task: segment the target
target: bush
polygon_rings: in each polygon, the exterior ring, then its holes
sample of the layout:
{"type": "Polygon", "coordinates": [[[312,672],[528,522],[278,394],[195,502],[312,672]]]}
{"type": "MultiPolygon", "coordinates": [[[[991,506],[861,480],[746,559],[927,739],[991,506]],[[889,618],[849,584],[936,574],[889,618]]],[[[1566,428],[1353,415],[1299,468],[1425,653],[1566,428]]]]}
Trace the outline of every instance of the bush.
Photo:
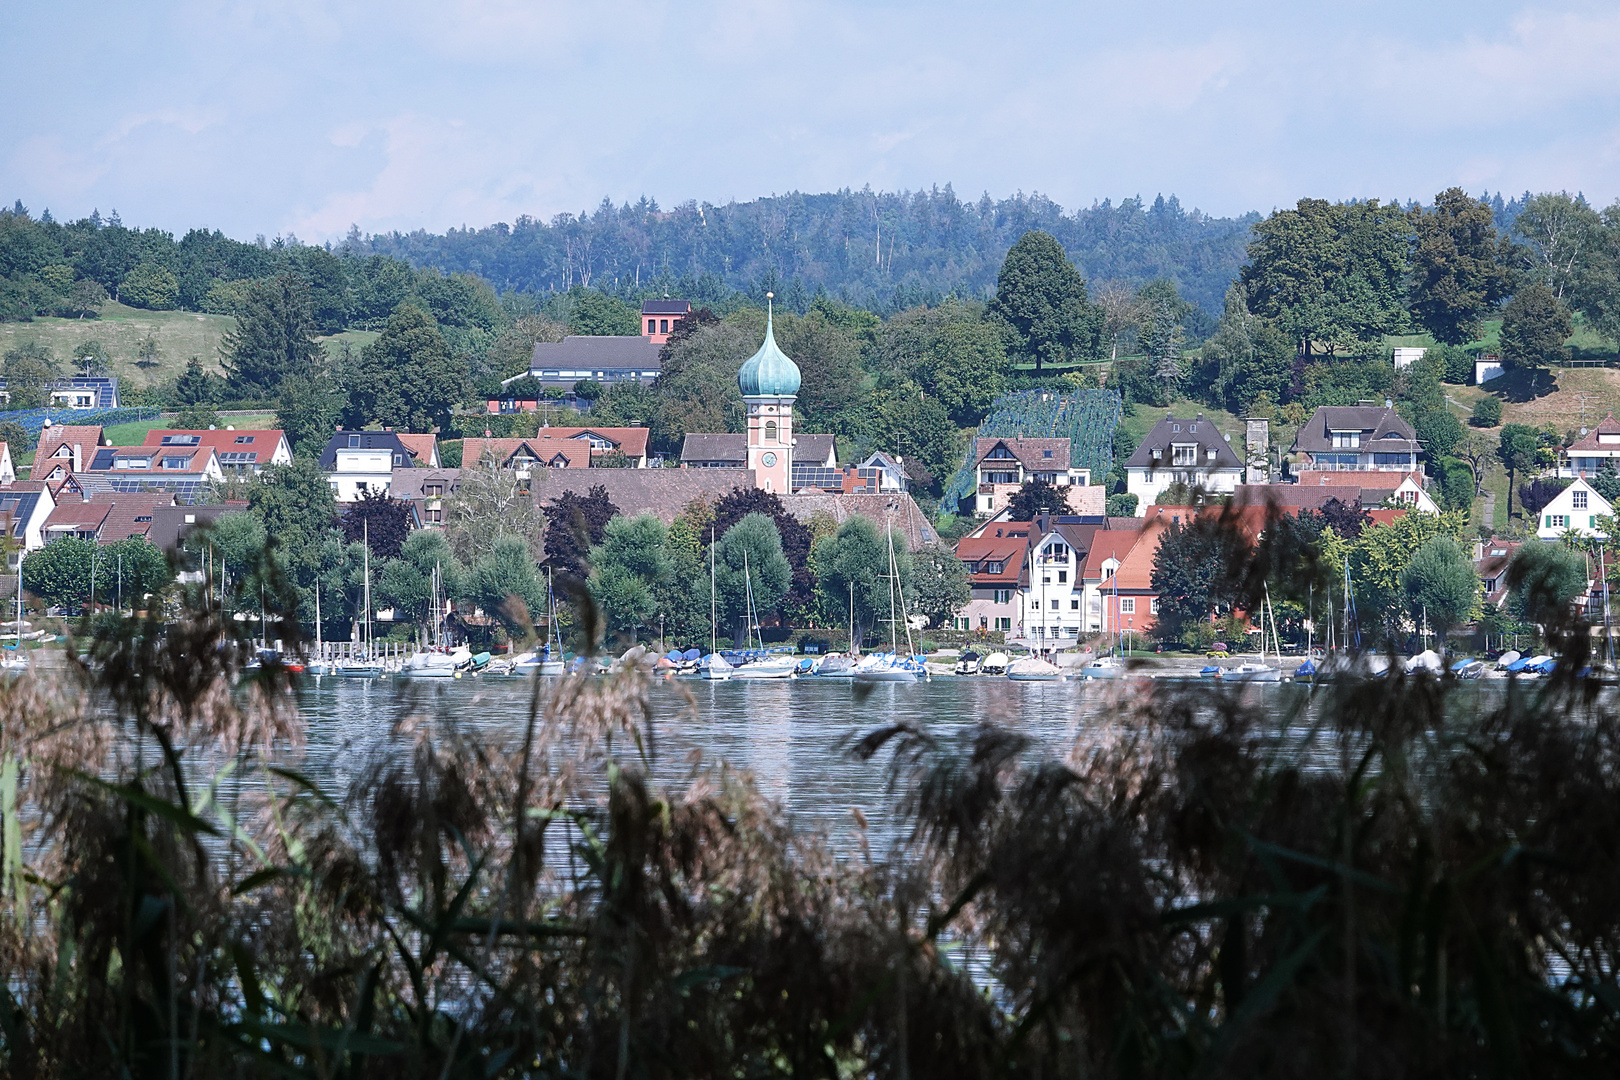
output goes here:
{"type": "Polygon", "coordinates": [[[1110,517],[1136,517],[1139,500],[1136,494],[1116,494],[1107,497],[1106,508],[1106,514],[1110,517]]]}
{"type": "Polygon", "coordinates": [[[1498,426],[1502,422],[1503,410],[1501,400],[1493,395],[1487,395],[1479,400],[1475,406],[1470,421],[1472,426],[1485,428],[1498,426]]]}
{"type": "Polygon", "coordinates": [[[175,308],[179,294],[179,282],[174,273],[166,267],[156,263],[145,262],[132,269],[120,285],[118,291],[120,301],[131,306],[151,310],[169,310],[175,308]]]}

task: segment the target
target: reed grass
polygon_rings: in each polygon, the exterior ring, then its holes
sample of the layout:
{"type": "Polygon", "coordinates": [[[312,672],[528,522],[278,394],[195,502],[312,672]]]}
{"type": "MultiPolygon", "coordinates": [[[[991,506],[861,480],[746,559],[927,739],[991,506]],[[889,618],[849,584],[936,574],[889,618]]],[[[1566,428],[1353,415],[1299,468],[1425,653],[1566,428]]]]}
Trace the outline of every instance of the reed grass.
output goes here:
{"type": "Polygon", "coordinates": [[[1612,1076],[1619,1073],[1620,729],[1611,703],[1574,677],[1579,626],[1563,627],[1571,660],[1541,688],[1486,701],[1428,676],[1323,687],[1313,708],[1277,718],[1248,698],[1204,688],[1119,689],[1112,721],[1051,756],[993,718],[958,739],[902,724],[869,731],[850,745],[851,768],[885,769],[902,826],[897,842],[842,859],[722,762],[694,760],[679,785],[649,780],[658,745],[643,670],[535,684],[527,727],[515,738],[462,730],[424,708],[378,738],[347,790],[330,790],[277,763],[300,731],[284,671],[243,672],[252,644],[195,596],[179,618],[98,622],[85,666],[68,679],[23,678],[0,690],[0,1067],[6,1077],[927,1077],[1612,1076]]]}

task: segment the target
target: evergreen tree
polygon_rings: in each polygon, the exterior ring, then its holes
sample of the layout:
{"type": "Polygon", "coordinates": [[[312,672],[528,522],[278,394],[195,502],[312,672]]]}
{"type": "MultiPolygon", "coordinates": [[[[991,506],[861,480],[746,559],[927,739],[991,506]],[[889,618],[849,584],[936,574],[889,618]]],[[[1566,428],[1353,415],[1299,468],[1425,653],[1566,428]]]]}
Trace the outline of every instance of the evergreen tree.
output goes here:
{"type": "Polygon", "coordinates": [[[287,273],[253,284],[234,330],[227,334],[222,347],[228,376],[244,396],[256,396],[276,391],[286,377],[307,373],[319,358],[320,346],[314,339],[316,332],[308,289],[301,277],[287,273]]]}

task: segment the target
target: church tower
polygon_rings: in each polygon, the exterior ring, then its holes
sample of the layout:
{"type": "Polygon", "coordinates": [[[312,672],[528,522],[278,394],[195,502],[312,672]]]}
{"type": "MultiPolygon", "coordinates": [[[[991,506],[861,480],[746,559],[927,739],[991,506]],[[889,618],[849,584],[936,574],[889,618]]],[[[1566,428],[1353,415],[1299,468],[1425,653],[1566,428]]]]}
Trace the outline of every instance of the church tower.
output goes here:
{"type": "Polygon", "coordinates": [[[764,342],[756,353],[742,364],[737,377],[747,413],[747,467],[755,471],[756,485],[767,492],[783,495],[791,493],[793,426],[792,408],[801,382],[800,372],[795,363],[781,351],[774,339],[772,293],[767,293],[769,308],[764,342]]]}

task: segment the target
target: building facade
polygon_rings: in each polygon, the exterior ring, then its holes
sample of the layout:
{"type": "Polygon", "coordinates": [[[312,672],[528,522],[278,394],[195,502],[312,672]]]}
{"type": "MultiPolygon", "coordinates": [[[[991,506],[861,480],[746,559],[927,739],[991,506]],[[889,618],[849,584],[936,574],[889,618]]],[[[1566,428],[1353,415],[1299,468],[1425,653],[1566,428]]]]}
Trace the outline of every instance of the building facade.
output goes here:
{"type": "Polygon", "coordinates": [[[1170,486],[1181,485],[1191,490],[1216,495],[1230,495],[1245,479],[1245,466],[1214,423],[1199,415],[1189,419],[1168,415],[1153,427],[1126,463],[1127,493],[1138,496],[1137,513],[1140,517],[1170,486]]]}
{"type": "Polygon", "coordinates": [[[1421,450],[1414,429],[1387,404],[1381,407],[1369,405],[1319,407],[1301,428],[1290,452],[1302,459],[1299,469],[1303,471],[1344,471],[1359,472],[1380,471],[1421,472],[1421,450]]]}

